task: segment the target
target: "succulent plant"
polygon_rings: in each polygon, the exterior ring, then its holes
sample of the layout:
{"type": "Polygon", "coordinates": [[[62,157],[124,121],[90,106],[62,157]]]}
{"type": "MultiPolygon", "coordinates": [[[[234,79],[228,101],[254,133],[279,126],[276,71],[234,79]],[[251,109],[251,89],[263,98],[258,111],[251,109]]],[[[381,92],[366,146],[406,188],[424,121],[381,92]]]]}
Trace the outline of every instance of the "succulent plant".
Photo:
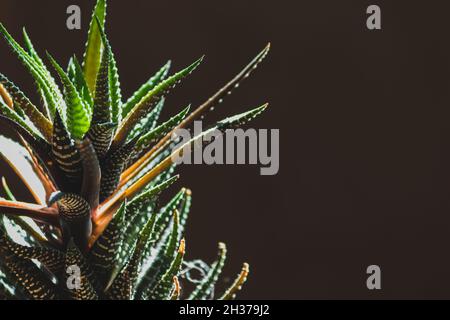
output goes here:
{"type": "MultiPolygon", "coordinates": [[[[191,191],[183,187],[167,204],[158,203],[159,196],[179,178],[173,174],[176,165],[170,156],[180,151],[170,135],[178,128],[188,128],[191,123],[216,105],[256,68],[269,51],[269,44],[233,79],[190,114],[188,106],[163,123],[159,120],[165,97],[181,80],[193,72],[202,62],[202,58],[169,77],[170,61],[163,66],[126,101],[122,99],[116,62],[104,29],[106,12],[106,0],[97,0],[89,29],[85,53],[80,63],[74,55],[65,70],[48,52],[45,60],[39,56],[25,30],[23,47],[18,43],[0,23],[0,34],[34,79],[41,101],[35,105],[6,75],[0,74],[0,124],[16,133],[12,139],[0,134],[0,153],[28,189],[36,203],[17,201],[6,180],[2,179],[5,198],[0,198],[0,299],[181,299],[231,299],[244,283],[249,270],[245,263],[235,282],[221,295],[214,295],[215,287],[225,262],[226,246],[220,242],[217,260],[209,265],[200,260],[184,261],[185,243],[183,236],[191,204],[191,191]],[[180,288],[184,281],[192,282],[193,292],[181,294],[180,288]]],[[[265,110],[267,105],[218,122],[211,127],[223,130],[243,124],[265,110]]],[[[198,136],[187,143],[198,143],[198,136]]]]}

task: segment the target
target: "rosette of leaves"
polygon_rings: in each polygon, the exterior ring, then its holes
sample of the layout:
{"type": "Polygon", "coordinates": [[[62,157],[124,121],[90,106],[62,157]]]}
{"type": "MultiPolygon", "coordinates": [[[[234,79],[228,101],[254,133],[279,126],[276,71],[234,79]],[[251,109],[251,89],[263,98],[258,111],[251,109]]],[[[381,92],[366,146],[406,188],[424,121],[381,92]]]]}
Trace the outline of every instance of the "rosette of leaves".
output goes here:
{"type": "MultiPolygon", "coordinates": [[[[226,85],[193,111],[188,107],[182,108],[164,122],[159,119],[166,97],[174,87],[191,74],[202,62],[202,57],[179,72],[169,73],[170,61],[163,66],[128,99],[122,98],[116,61],[104,29],[106,10],[106,0],[98,0],[94,9],[84,56],[81,62],[73,55],[65,69],[47,52],[45,59],[38,54],[25,30],[23,45],[19,44],[0,23],[0,34],[34,80],[42,102],[34,104],[7,76],[0,74],[0,120],[2,127],[8,127],[16,133],[15,140],[0,135],[0,153],[28,189],[35,203],[18,201],[6,181],[2,179],[5,198],[0,198],[0,299],[211,299],[231,299],[246,280],[249,268],[245,263],[232,286],[221,294],[215,294],[215,287],[224,266],[226,255],[225,245],[220,243],[217,260],[210,265],[199,261],[184,261],[186,247],[184,234],[191,203],[191,191],[183,187],[167,204],[158,203],[159,196],[177,180],[173,155],[182,152],[183,147],[177,147],[171,137],[175,129],[189,127],[191,123],[219,103],[251,73],[269,52],[269,45],[226,85]],[[181,294],[181,284],[189,279],[194,282],[194,290],[181,294]],[[194,280],[189,274],[193,270],[198,270],[201,277],[194,280]]],[[[224,130],[243,124],[265,111],[267,104],[218,122],[198,136],[192,138],[187,144],[197,143],[212,129],[224,130]]]]}

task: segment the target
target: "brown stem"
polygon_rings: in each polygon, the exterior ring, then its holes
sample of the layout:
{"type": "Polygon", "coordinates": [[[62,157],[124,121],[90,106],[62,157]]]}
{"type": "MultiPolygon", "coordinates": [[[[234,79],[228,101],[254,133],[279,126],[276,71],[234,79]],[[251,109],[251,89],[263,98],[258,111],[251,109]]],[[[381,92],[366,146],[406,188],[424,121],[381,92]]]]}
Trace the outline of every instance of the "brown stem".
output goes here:
{"type": "Polygon", "coordinates": [[[36,221],[47,224],[54,225],[58,225],[58,213],[56,209],[34,204],[16,201],[12,201],[0,199],[0,204],[1,214],[11,215],[16,216],[22,216],[29,217],[36,221]]]}

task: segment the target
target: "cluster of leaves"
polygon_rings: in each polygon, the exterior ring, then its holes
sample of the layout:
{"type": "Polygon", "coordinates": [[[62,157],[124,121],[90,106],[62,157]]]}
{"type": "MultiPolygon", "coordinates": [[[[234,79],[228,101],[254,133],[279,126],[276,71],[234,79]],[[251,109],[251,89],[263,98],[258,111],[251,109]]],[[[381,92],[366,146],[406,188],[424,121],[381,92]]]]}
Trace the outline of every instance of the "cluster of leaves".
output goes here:
{"type": "MultiPolygon", "coordinates": [[[[35,105],[12,81],[0,73],[0,122],[17,132],[17,142],[0,135],[1,154],[27,187],[37,203],[18,202],[3,178],[2,183],[7,198],[0,199],[0,298],[9,299],[180,299],[180,278],[187,278],[192,264],[184,261],[185,247],[184,232],[191,204],[191,191],[183,187],[165,206],[158,203],[159,195],[179,178],[174,173],[173,154],[181,152],[183,147],[175,148],[170,134],[178,128],[186,127],[230,93],[267,55],[269,45],[234,78],[192,113],[187,106],[165,122],[158,121],[167,95],[184,78],[193,72],[202,62],[202,57],[179,72],[169,75],[170,62],[167,63],[126,101],[122,100],[117,65],[104,29],[106,10],[106,0],[98,0],[92,16],[85,53],[81,64],[74,55],[65,69],[47,52],[47,65],[36,51],[24,29],[24,47],[18,43],[0,23],[0,33],[35,81],[43,104],[35,105]],[[69,285],[78,269],[80,282],[69,285]]],[[[224,265],[226,254],[225,244],[220,243],[217,260],[211,265],[200,264],[201,276],[188,299],[207,299],[213,296],[215,285],[224,265]]],[[[246,123],[265,110],[267,105],[218,122],[210,128],[223,130],[246,123]]],[[[219,298],[232,299],[244,282],[249,272],[245,263],[235,282],[219,298]]],[[[197,143],[208,131],[190,140],[188,144],[197,143]]]]}

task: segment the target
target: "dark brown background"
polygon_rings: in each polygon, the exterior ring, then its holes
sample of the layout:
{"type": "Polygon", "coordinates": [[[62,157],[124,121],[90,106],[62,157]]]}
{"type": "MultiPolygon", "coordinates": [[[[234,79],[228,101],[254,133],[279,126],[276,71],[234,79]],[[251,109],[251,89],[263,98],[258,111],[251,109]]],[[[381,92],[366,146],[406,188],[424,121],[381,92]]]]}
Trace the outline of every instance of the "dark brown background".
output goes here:
{"type": "MultiPolygon", "coordinates": [[[[448,1],[326,1],[314,0],[270,1],[266,0],[182,1],[109,1],[108,32],[117,57],[126,97],[170,57],[176,70],[206,53],[204,64],[169,97],[165,118],[190,102],[198,104],[227,80],[270,40],[274,47],[268,59],[210,119],[220,118],[269,101],[272,107],[251,125],[258,128],[280,128],[282,157],[278,176],[259,176],[259,169],[251,166],[186,166],[181,168],[182,178],[180,184],[194,189],[194,204],[187,236],[189,256],[213,260],[217,241],[226,241],[229,249],[229,264],[225,271],[231,277],[237,272],[243,259],[252,265],[252,274],[240,298],[270,299],[341,298],[450,298],[450,214],[448,196],[450,192],[450,25],[448,1]],[[376,292],[365,289],[366,266],[377,263],[382,269],[382,290],[376,292]],[[365,28],[366,9],[369,4],[379,4],[382,9],[382,31],[370,31],[365,28]]],[[[21,26],[26,25],[39,51],[48,50],[62,62],[74,52],[81,56],[92,1],[36,1],[0,0],[0,19],[16,37],[21,26]],[[83,31],[68,31],[65,27],[65,8],[72,3],[80,4],[83,14],[83,31]]],[[[33,89],[31,79],[2,42],[0,46],[0,69],[31,93],[33,89]]],[[[12,175],[3,169],[1,174],[12,175]]]]}

